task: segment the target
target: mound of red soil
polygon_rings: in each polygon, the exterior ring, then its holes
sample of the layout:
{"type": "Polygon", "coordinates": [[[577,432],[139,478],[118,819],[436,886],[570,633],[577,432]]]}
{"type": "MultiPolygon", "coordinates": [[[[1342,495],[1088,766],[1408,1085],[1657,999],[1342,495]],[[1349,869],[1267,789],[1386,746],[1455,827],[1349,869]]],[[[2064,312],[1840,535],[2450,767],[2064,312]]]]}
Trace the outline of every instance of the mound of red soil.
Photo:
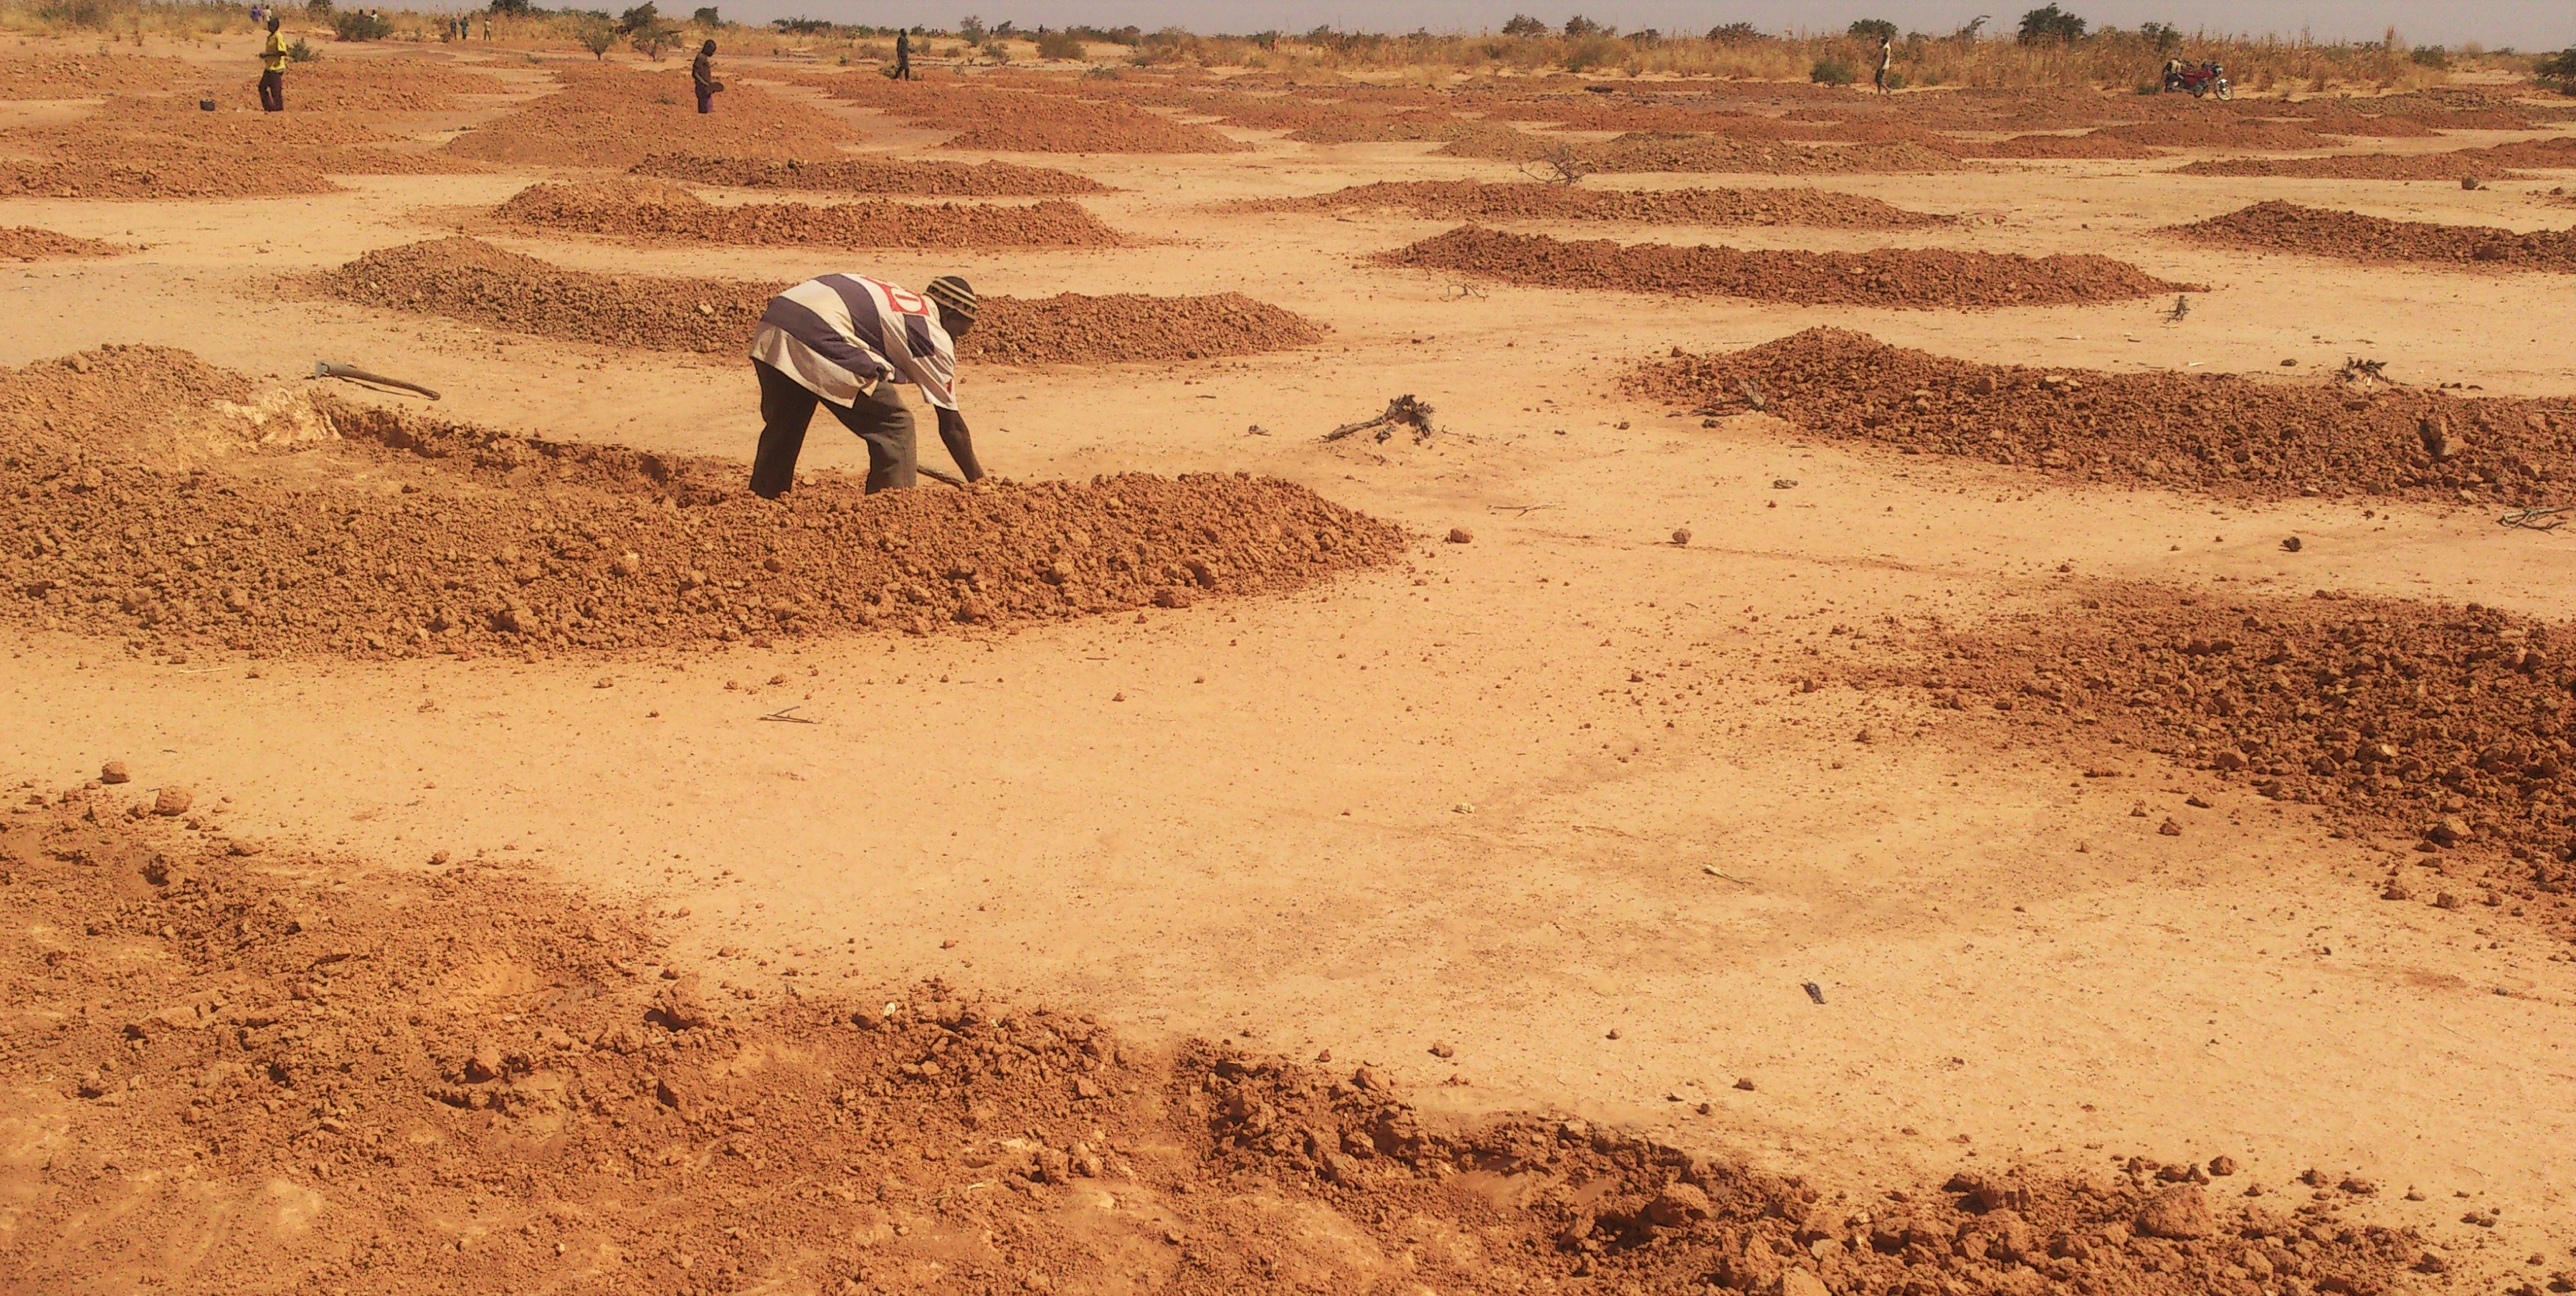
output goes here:
{"type": "Polygon", "coordinates": [[[2451,398],[2435,392],[2379,386],[2365,393],[2337,383],[2259,381],[2234,375],[2122,374],[1985,365],[1887,345],[1846,329],[1811,329],[1740,352],[1649,361],[1632,374],[1632,388],[1649,398],[1719,414],[1748,409],[1747,383],[1761,394],[1765,410],[1811,432],[2046,469],[2122,485],[2164,485],[2241,498],[2368,494],[2457,501],[2463,492],[2503,502],[2539,503],[2555,483],[2576,479],[2576,418],[2528,400],[2451,398]]]}
{"type": "Polygon", "coordinates": [[[2576,137],[2559,137],[2432,154],[2342,154],[2316,158],[2202,160],[2178,169],[2179,174],[2213,176],[2455,181],[2472,176],[2485,179],[2516,178],[2518,168],[2539,170],[2576,169],[2576,137]]]}
{"type": "Polygon", "coordinates": [[[1625,245],[1607,240],[1562,241],[1467,226],[1376,258],[1384,264],[1452,271],[1519,284],[1659,293],[1681,296],[1725,296],[1808,305],[1854,305],[1890,308],[1971,310],[2131,299],[2197,287],[2161,281],[2126,263],[2091,255],[2053,255],[2045,258],[1933,249],[1880,249],[1862,252],[1746,251],[1717,246],[1625,245]]]}
{"type": "Polygon", "coordinates": [[[1530,162],[1560,150],[1586,170],[1616,173],[1642,172],[1784,174],[1938,173],[1963,169],[1959,159],[1947,152],[1912,143],[1813,145],[1749,141],[1708,134],[1633,133],[1600,143],[1562,142],[1508,128],[1489,127],[1459,136],[1439,151],[1445,154],[1530,162]]]}
{"type": "Polygon", "coordinates": [[[2576,231],[2517,232],[2507,229],[2392,220],[2302,206],[2274,199],[2220,217],[2173,228],[2167,232],[2193,241],[2225,246],[2289,252],[2377,264],[2430,263],[2576,272],[2576,231]]]}
{"type": "Polygon", "coordinates": [[[941,148],[993,152],[1094,153],[1217,153],[1245,151],[1252,147],[1202,125],[1183,123],[1121,105],[1059,99],[1015,102],[996,99],[990,112],[964,131],[942,142],[941,148]]]}
{"type": "Polygon", "coordinates": [[[1233,292],[1203,296],[1163,297],[1128,294],[1093,296],[1066,294],[1044,299],[984,298],[975,328],[957,344],[960,360],[1018,365],[1110,363],[1185,360],[1261,353],[1318,344],[1324,337],[1324,328],[1288,311],[1233,292]]]}
{"type": "Polygon", "coordinates": [[[632,72],[610,66],[586,67],[573,64],[555,72],[564,87],[450,141],[443,149],[452,156],[494,163],[630,168],[652,154],[679,151],[713,155],[789,158],[808,157],[858,137],[840,118],[736,82],[718,97],[717,112],[698,115],[686,71],[632,72]]]}
{"type": "Polygon", "coordinates": [[[1109,187],[1073,172],[1001,162],[965,163],[886,156],[773,159],[656,153],[631,169],[636,175],[736,188],[769,188],[804,191],[934,197],[1068,196],[1110,192],[1109,187]]]}
{"type": "Polygon", "coordinates": [[[941,144],[944,148],[998,152],[1113,153],[1212,153],[1241,151],[1250,147],[1203,125],[1182,123],[1124,102],[1075,97],[1073,93],[1040,93],[1025,89],[1000,89],[951,81],[893,82],[878,77],[809,77],[805,82],[833,97],[884,110],[890,116],[919,127],[959,131],[941,144]]]}
{"type": "Polygon", "coordinates": [[[1509,127],[1459,120],[1446,112],[1404,111],[1379,115],[1332,116],[1298,127],[1284,138],[1296,142],[1320,144],[1444,141],[1491,135],[1517,136],[1524,134],[1509,127]]]}
{"type": "Polygon", "coordinates": [[[2218,148],[2275,150],[2315,149],[2334,144],[2333,139],[2293,123],[2252,121],[2233,116],[2192,116],[2105,128],[2101,133],[2138,144],[2166,148],[2218,148]]]}
{"type": "MultiPolygon", "coordinates": [[[[769,298],[786,286],[730,280],[653,278],[569,270],[467,238],[452,238],[375,251],[316,279],[325,293],[361,304],[441,315],[510,331],[588,343],[658,350],[727,353],[744,349],[769,298]]],[[[1321,327],[1280,309],[1230,293],[1199,297],[1077,296],[1030,300],[985,296],[976,328],[958,343],[961,360],[1008,364],[1095,363],[1192,359],[1291,348],[1321,340],[1321,327]]]]}
{"type": "Polygon", "coordinates": [[[2005,1292],[2054,1286],[2144,1296],[2228,1291],[2250,1257],[2283,1286],[2334,1292],[2395,1290],[2426,1251],[2418,1234],[2342,1220],[2329,1202],[2281,1212],[2184,1182],[2193,1168],[2131,1158],[2123,1174],[2064,1176],[1993,1168],[1829,1202],[1817,1187],[1577,1120],[1524,1116],[1448,1130],[1417,1115],[1374,1070],[1326,1071],[1193,1040],[1166,1054],[1127,1043],[1089,1014],[986,1000],[936,981],[867,992],[819,983],[828,953],[682,958],[638,906],[600,903],[497,856],[395,870],[238,839],[203,795],[185,817],[159,815],[160,797],[93,788],[26,797],[0,825],[0,957],[45,973],[18,979],[9,1008],[24,1021],[0,1067],[23,1109],[55,1133],[15,1221],[22,1281],[40,1290],[81,1287],[115,1256],[178,1289],[237,1292],[535,1291],[589,1268],[638,1293],[729,1291],[743,1274],[787,1290],[851,1293],[1035,1291],[1238,1291],[1292,1275],[1305,1291],[1370,1291],[1398,1255],[1408,1282],[1469,1296],[1584,1287],[1667,1296],[1725,1290],[1884,1294],[1931,1288],[2005,1292]],[[1460,1190],[1467,1175],[1509,1176],[1509,1197],[1460,1190]],[[238,1219],[253,1206],[298,1221],[284,1230],[238,1219]],[[1427,1229],[1474,1245],[1420,1246],[1427,1229]]]}
{"type": "Polygon", "coordinates": [[[2483,609],[2355,598],[2226,603],[2149,586],[2089,590],[2081,608],[2060,608],[1943,641],[1939,664],[1898,675],[1934,692],[1938,704],[1983,712],[2006,705],[2045,724],[2083,715],[2101,723],[2084,736],[2096,748],[2106,736],[2251,786],[2270,798],[2328,806],[2354,829],[2423,843],[2416,860],[2368,883],[2397,898],[2478,915],[2499,905],[2563,935],[2576,936],[2576,865],[2564,801],[2576,792],[2576,672],[2566,664],[2576,633],[2483,609]]]}
{"type": "Polygon", "coordinates": [[[328,294],[364,305],[434,314],[515,332],[611,346],[710,353],[743,351],[769,298],[786,285],[708,278],[651,278],[569,270],[468,238],[456,237],[374,251],[317,278],[328,294]]]}
{"type": "Polygon", "coordinates": [[[244,113],[195,112],[193,100],[116,95],[91,118],[78,124],[20,129],[0,135],[13,150],[35,156],[0,162],[0,195],[118,200],[207,199],[320,193],[336,190],[329,175],[444,173],[481,169],[469,162],[404,148],[392,137],[345,120],[288,113],[283,120],[244,113]]]}
{"type": "Polygon", "coordinates": [[[394,655],[498,647],[567,651],[696,645],[751,638],[1019,623],[1298,587],[1400,554],[1404,534],[1285,482],[1234,475],[1146,476],[862,495],[859,481],[823,474],[776,504],[747,494],[741,464],[650,455],[614,446],[546,442],[324,398],[318,417],[341,441],[307,438],[286,449],[206,455],[186,474],[119,453],[180,418],[242,418],[249,385],[177,351],[125,347],[43,362],[0,375],[0,489],[15,533],[35,538],[0,561],[0,611],[22,623],[153,643],[273,654],[394,655]],[[305,458],[294,480],[242,468],[279,452],[305,458]],[[404,482],[399,495],[376,488],[388,476],[404,482]]]}
{"type": "Polygon", "coordinates": [[[1533,182],[1418,181],[1370,183],[1310,197],[1251,200],[1236,205],[1242,211],[1323,211],[1393,209],[1430,219],[1503,220],[1584,220],[1723,226],[1794,226],[1824,228],[1913,228],[1954,223],[1955,218],[1911,211],[1870,198],[1810,188],[1612,190],[1533,182]]]}
{"type": "Polygon", "coordinates": [[[158,91],[197,83],[205,75],[200,68],[176,58],[135,54],[87,54],[47,52],[0,60],[0,100],[90,99],[113,93],[158,91]]]}
{"type": "Polygon", "coordinates": [[[1031,205],[906,203],[886,200],[819,206],[790,202],[716,206],[673,184],[632,180],[613,183],[534,184],[492,210],[496,220],[542,230],[595,235],[634,242],[762,246],[792,245],[942,249],[1109,247],[1120,244],[1120,236],[1075,202],[1054,198],[1031,205]]]}
{"type": "Polygon", "coordinates": [[[2023,159],[2081,159],[2140,160],[2164,156],[2160,151],[2136,142],[2095,131],[2072,135],[2050,134],[2023,134],[1996,141],[1979,142],[1957,141],[1946,146],[1949,151],[1966,158],[2023,159]]]}
{"type": "Polygon", "coordinates": [[[87,258],[117,256],[136,250],[130,246],[58,233],[33,227],[0,227],[0,259],[11,259],[23,262],[59,258],[87,258]]]}
{"type": "MultiPolygon", "coordinates": [[[[515,87],[491,76],[423,58],[361,59],[332,59],[291,66],[285,77],[289,106],[294,114],[321,112],[444,112],[470,105],[469,97],[513,94],[515,87]]],[[[230,111],[258,111],[255,74],[230,79],[220,102],[230,111]]],[[[196,110],[194,96],[182,96],[185,110],[196,110]]]]}

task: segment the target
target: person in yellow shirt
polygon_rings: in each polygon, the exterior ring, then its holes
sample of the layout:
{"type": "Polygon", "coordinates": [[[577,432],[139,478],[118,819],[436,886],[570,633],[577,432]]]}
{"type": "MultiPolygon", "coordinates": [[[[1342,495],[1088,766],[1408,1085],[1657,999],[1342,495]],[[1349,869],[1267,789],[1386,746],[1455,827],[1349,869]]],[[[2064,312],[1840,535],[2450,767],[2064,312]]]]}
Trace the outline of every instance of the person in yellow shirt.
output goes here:
{"type": "Polygon", "coordinates": [[[265,112],[280,112],[284,110],[283,73],[289,59],[280,31],[280,19],[272,15],[267,22],[267,34],[260,55],[264,69],[258,81],[258,90],[261,106],[265,112]]]}

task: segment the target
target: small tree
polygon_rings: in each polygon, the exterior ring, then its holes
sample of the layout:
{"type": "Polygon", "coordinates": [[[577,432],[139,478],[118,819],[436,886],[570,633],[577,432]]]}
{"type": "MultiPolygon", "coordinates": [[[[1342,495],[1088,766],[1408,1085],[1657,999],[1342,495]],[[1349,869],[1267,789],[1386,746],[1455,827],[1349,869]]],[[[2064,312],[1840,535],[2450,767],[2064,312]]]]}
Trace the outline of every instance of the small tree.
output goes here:
{"type": "Polygon", "coordinates": [[[1548,25],[1535,17],[1525,14],[1515,14],[1501,28],[1502,35],[1519,38],[1524,38],[1544,36],[1550,31],[1548,25]]]}
{"type": "Polygon", "coordinates": [[[327,21],[333,11],[333,0],[308,0],[306,11],[308,18],[317,21],[327,21]]]}
{"type": "Polygon", "coordinates": [[[1851,23],[1847,30],[1849,36],[1874,43],[1882,41],[1893,41],[1898,31],[1896,24],[1891,21],[1882,19],[1860,19],[1851,23]]]}
{"type": "Polygon", "coordinates": [[[2084,18],[2063,11],[2057,3],[2052,2],[2046,6],[2026,12],[2020,23],[2017,40],[2023,45],[2066,44],[2082,40],[2089,24],[2084,18]]]}
{"type": "Polygon", "coordinates": [[[1839,59],[1828,56],[1817,60],[1811,68],[1811,81],[1818,84],[1838,86],[1847,86],[1855,81],[1855,73],[1849,64],[1839,59]]]}
{"type": "Polygon", "coordinates": [[[649,60],[658,61],[667,55],[682,39],[682,32],[675,24],[655,19],[629,33],[629,40],[634,49],[649,60]]]}
{"type": "Polygon", "coordinates": [[[595,59],[604,60],[605,51],[614,46],[621,34],[615,21],[602,14],[582,13],[575,17],[573,34],[575,42],[582,48],[594,54],[595,59]]]}
{"type": "Polygon", "coordinates": [[[722,26],[717,6],[695,8],[691,20],[695,25],[710,29],[714,29],[722,26]]]}
{"type": "Polygon", "coordinates": [[[1068,31],[1057,30],[1040,32],[1035,40],[1036,51],[1039,57],[1046,59],[1067,60],[1077,60],[1084,57],[1085,51],[1081,40],[1068,31]]]}
{"type": "Polygon", "coordinates": [[[2543,86],[2567,94],[2576,95],[2576,46],[2541,61],[2535,70],[2535,79],[2543,86]]]}
{"type": "Polygon", "coordinates": [[[2140,25],[2139,32],[2140,37],[2154,46],[2158,53],[2169,55],[2181,47],[2184,38],[2180,29],[2172,23],[2147,22],[2140,25]]]}
{"type": "Polygon", "coordinates": [[[968,15],[959,19],[957,29],[960,36],[969,44],[980,44],[984,39],[987,29],[978,15],[968,15]]]}
{"type": "Polygon", "coordinates": [[[656,24],[660,20],[655,3],[648,1],[623,11],[617,22],[617,29],[621,35],[630,35],[656,24]]]}
{"type": "Polygon", "coordinates": [[[1608,35],[1615,31],[1582,15],[1578,14],[1568,18],[1563,26],[1563,34],[1570,39],[1597,34],[1608,35]]]}
{"type": "Polygon", "coordinates": [[[1713,27],[1707,34],[1707,40],[1724,45],[1740,45],[1752,43],[1760,39],[1760,33],[1751,22],[1737,21],[1713,27]]]}
{"type": "Polygon", "coordinates": [[[515,17],[527,15],[529,9],[528,0],[487,0],[486,8],[490,14],[515,17]]]}

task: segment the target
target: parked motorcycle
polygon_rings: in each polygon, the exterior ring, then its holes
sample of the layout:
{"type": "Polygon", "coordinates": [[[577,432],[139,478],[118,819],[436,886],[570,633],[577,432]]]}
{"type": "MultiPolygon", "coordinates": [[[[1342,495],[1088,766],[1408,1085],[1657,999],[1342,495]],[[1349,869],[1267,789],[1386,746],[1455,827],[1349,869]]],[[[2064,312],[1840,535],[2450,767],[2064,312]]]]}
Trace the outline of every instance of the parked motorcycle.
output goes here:
{"type": "Polygon", "coordinates": [[[2164,87],[2167,92],[2187,92],[2196,98],[2214,96],[2223,101],[2233,99],[2232,85],[2221,66],[2213,60],[2193,65],[2169,64],[2164,79],[2164,87]]]}

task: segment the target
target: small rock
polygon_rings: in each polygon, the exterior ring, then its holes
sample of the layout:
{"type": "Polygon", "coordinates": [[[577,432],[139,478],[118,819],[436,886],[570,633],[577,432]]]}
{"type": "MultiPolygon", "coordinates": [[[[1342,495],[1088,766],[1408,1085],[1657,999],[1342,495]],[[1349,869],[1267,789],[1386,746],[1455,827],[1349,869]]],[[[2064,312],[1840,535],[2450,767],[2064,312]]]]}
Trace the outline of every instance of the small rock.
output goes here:
{"type": "Polygon", "coordinates": [[[1677,528],[1671,534],[1671,543],[1677,547],[1683,547],[1689,545],[1692,539],[1693,534],[1688,528],[1677,528]]]}
{"type": "Polygon", "coordinates": [[[1663,1228],[1684,1228],[1712,1214],[1711,1202],[1702,1190],[1688,1183],[1677,1181],[1666,1186],[1646,1207],[1644,1213],[1649,1222],[1663,1228]]]}
{"type": "Polygon", "coordinates": [[[2462,177],[2460,184],[2462,189],[2471,191],[2478,190],[2484,187],[2481,179],[2473,175],[2462,177]]]}
{"type": "Polygon", "coordinates": [[[2182,827],[2174,818],[2168,817],[2159,826],[2158,831],[2161,836],[2182,836],[2182,827]]]}
{"type": "Polygon", "coordinates": [[[2388,901],[2405,901],[2412,898],[2412,894],[2399,880],[2391,879],[2380,893],[2382,899],[2388,901]]]}
{"type": "Polygon", "coordinates": [[[608,689],[614,687],[614,682],[612,678],[604,676],[598,679],[594,684],[594,689],[608,689]]]}
{"type": "Polygon", "coordinates": [[[2136,1230],[2143,1235],[2174,1240],[2186,1240],[2207,1237],[2214,1229],[2213,1217],[2201,1187],[2185,1184],[2159,1191],[2146,1199],[2135,1221],[2136,1230]]]}
{"type": "Polygon", "coordinates": [[[1831,1296],[1831,1291],[1819,1277],[1809,1270],[1793,1268],[1783,1271],[1779,1281],[1779,1296],[1831,1296]]]}
{"type": "Polygon", "coordinates": [[[131,781],[126,763],[122,761],[108,761],[100,768],[99,781],[104,784],[123,784],[131,781]]]}
{"type": "Polygon", "coordinates": [[[1799,484],[1796,479],[1782,477],[1773,479],[1771,485],[1774,490],[1787,490],[1796,488],[1799,484]]]}
{"type": "Polygon", "coordinates": [[[185,813],[193,803],[193,794],[189,789],[179,786],[163,786],[156,794],[153,809],[155,814],[166,817],[175,817],[185,813]]]}
{"type": "Polygon", "coordinates": [[[1454,1046],[1446,1042],[1435,1042],[1428,1047],[1431,1055],[1439,1058],[1446,1059],[1454,1057],[1455,1051],[1454,1046]]]}
{"type": "Polygon", "coordinates": [[[1606,1032],[1606,1038],[1612,1040],[1617,1040],[1622,1038],[1622,1032],[1617,1028],[1612,1028],[1606,1032]]]}
{"type": "Polygon", "coordinates": [[[2282,540],[2280,546],[2283,551],[2293,553],[2300,552],[2303,547],[2303,541],[2295,535],[2282,540]]]}
{"type": "Polygon", "coordinates": [[[2348,1194],[2360,1196],[2372,1196],[2377,1194],[2379,1190],[2375,1182],[2361,1176],[2346,1176],[2339,1185],[2340,1190],[2348,1194]]]}
{"type": "Polygon", "coordinates": [[[1733,1087],[1738,1090],[1745,1091],[1753,1091],[1757,1088],[1755,1082],[1749,1077],[1740,1077],[1734,1081],[1733,1087]]]}
{"type": "Polygon", "coordinates": [[[1191,600],[1188,594],[1175,587],[1166,587],[1157,590],[1152,600],[1155,606],[1168,609],[1182,609],[1191,606],[1191,600]]]}
{"type": "Polygon", "coordinates": [[[1445,538],[1447,543],[1456,544],[1467,544],[1472,542],[1474,538],[1472,532],[1462,527],[1453,527],[1448,532],[1445,538]]]}
{"type": "Polygon", "coordinates": [[[2443,816],[2425,831],[2425,837],[2441,846],[2455,846],[2474,837],[2474,832],[2465,821],[2455,816],[2443,816]]]}

